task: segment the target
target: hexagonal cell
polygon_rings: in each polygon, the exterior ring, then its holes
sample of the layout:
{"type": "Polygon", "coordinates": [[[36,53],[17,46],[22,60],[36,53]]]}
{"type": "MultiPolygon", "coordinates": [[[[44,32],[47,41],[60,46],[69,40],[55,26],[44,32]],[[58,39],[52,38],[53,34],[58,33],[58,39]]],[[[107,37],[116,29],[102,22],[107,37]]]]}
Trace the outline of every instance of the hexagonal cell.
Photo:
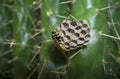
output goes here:
{"type": "Polygon", "coordinates": [[[80,37],[80,34],[79,33],[75,33],[73,34],[77,37],[80,37]]]}
{"type": "Polygon", "coordinates": [[[71,48],[74,48],[78,45],[76,43],[72,42],[69,43],[69,44],[71,48]]]}
{"type": "Polygon", "coordinates": [[[75,30],[80,30],[81,28],[81,26],[77,26],[76,25],[75,30]]]}
{"type": "Polygon", "coordinates": [[[71,33],[74,33],[74,29],[69,28],[67,31],[71,33]]]}
{"type": "Polygon", "coordinates": [[[86,34],[84,34],[80,33],[80,37],[85,38],[86,34]]]}
{"type": "Polygon", "coordinates": [[[90,39],[90,35],[89,34],[85,36],[85,41],[89,40],[90,39]]]}
{"type": "Polygon", "coordinates": [[[77,44],[83,44],[85,40],[77,40],[77,44]]]}
{"type": "Polygon", "coordinates": [[[74,21],[72,21],[69,23],[73,26],[76,26],[78,24],[74,21]]]}
{"type": "Polygon", "coordinates": [[[70,40],[66,37],[62,37],[63,42],[68,42],[70,40]]]}

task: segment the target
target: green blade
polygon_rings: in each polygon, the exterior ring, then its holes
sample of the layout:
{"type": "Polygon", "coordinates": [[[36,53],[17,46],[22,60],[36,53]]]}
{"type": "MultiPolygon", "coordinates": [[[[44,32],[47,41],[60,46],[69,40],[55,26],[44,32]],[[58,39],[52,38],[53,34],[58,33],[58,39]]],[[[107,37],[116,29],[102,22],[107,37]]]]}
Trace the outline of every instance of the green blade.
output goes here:
{"type": "Polygon", "coordinates": [[[61,16],[63,17],[67,15],[66,14],[67,4],[62,4],[60,3],[66,1],[64,0],[43,0],[42,2],[43,4],[41,8],[42,14],[41,19],[42,17],[41,24],[43,31],[43,36],[42,34],[43,38],[41,48],[40,56],[41,60],[40,65],[40,71],[38,79],[40,78],[45,79],[56,79],[56,74],[53,72],[55,71],[57,66],[63,64],[64,62],[63,58],[61,56],[63,55],[59,54],[61,53],[55,50],[56,49],[51,38],[51,33],[53,30],[54,29],[57,27],[58,27],[59,23],[65,18],[58,17],[61,16]]]}
{"type": "Polygon", "coordinates": [[[13,57],[14,61],[14,79],[26,79],[28,75],[28,68],[29,70],[28,64],[30,63],[30,59],[32,54],[32,41],[30,37],[31,37],[30,34],[32,26],[31,19],[30,21],[31,17],[30,16],[32,12],[31,13],[32,9],[30,7],[32,3],[32,0],[15,0],[14,3],[14,9],[13,18],[14,22],[13,27],[13,40],[15,44],[14,47],[13,53],[14,59],[13,57]]]}

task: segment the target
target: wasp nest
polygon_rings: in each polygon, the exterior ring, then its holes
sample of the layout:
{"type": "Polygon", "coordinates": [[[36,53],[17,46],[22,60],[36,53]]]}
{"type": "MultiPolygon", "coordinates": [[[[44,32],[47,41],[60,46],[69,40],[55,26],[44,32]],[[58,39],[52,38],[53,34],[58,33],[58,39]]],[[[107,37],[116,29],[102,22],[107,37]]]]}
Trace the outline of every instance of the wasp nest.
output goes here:
{"type": "MultiPolygon", "coordinates": [[[[79,47],[81,47],[87,44],[89,40],[90,36],[90,30],[88,26],[86,26],[88,25],[82,22],[84,21],[76,21],[68,20],[64,20],[60,25],[60,27],[59,25],[56,31],[57,31],[57,34],[55,38],[53,39],[56,39],[58,44],[56,45],[62,44],[62,47],[58,47],[62,49],[63,48],[65,48],[65,51],[68,51],[73,50],[79,47]]],[[[54,35],[55,37],[55,34],[54,35]]]]}

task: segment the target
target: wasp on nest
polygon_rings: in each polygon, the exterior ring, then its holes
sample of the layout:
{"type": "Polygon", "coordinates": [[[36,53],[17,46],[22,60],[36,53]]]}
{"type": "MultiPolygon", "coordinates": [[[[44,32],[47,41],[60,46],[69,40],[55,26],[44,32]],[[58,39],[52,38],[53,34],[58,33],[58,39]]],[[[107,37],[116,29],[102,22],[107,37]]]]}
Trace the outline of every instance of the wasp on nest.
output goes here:
{"type": "Polygon", "coordinates": [[[86,25],[88,24],[86,24],[82,21],[65,20],[58,26],[57,30],[54,30],[52,33],[52,37],[54,41],[55,44],[59,50],[64,52],[67,51],[73,50],[84,46],[89,42],[90,36],[90,28],[86,25]]]}

